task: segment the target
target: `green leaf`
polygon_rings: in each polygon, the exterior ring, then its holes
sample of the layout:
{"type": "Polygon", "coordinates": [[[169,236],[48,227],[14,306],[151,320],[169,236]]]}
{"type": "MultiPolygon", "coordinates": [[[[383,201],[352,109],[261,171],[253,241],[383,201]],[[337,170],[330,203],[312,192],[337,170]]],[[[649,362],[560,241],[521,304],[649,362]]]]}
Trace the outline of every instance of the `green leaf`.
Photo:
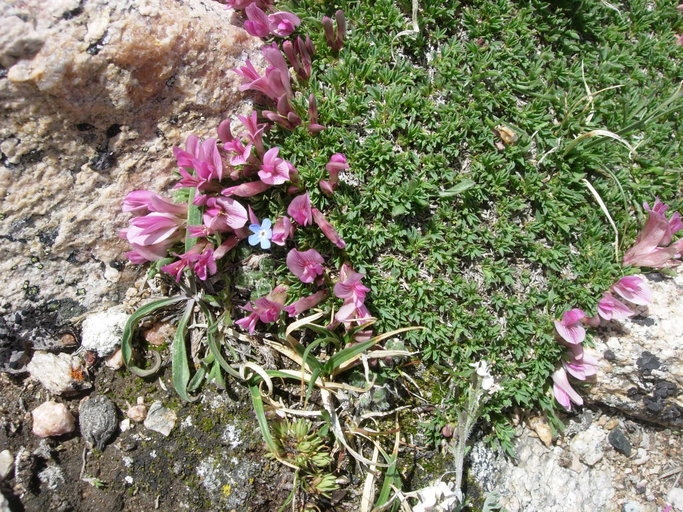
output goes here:
{"type": "Polygon", "coordinates": [[[195,401],[198,397],[192,398],[188,395],[187,390],[190,379],[190,372],[185,340],[187,332],[187,326],[192,315],[195,303],[195,300],[189,300],[186,306],[182,317],[178,324],[173,342],[172,351],[172,380],[175,390],[182,399],[189,402],[195,401]]]}
{"type": "Polygon", "coordinates": [[[257,384],[250,384],[249,387],[253,406],[262,436],[271,453],[277,456],[280,454],[280,448],[272,436],[266,417],[260,390],[257,384]]]}
{"type": "Polygon", "coordinates": [[[443,191],[438,194],[440,198],[446,198],[455,196],[460,194],[477,184],[473,180],[465,179],[457,185],[447,190],[443,191]]]}
{"type": "MultiPolygon", "coordinates": [[[[196,192],[196,188],[191,188],[188,199],[187,226],[197,226],[202,224],[202,212],[200,207],[193,204],[196,192]]],[[[185,252],[189,251],[197,242],[197,238],[186,236],[185,241],[185,252]]]]}
{"type": "Polygon", "coordinates": [[[136,375],[142,377],[146,377],[152,375],[157,372],[161,364],[161,358],[157,352],[151,352],[155,359],[155,361],[151,368],[146,369],[142,369],[138,367],[133,363],[132,358],[133,351],[132,346],[132,341],[135,330],[141,320],[155,311],[165,308],[185,299],[185,297],[179,296],[153,301],[141,307],[130,316],[124,327],[122,336],[121,345],[123,360],[129,370],[136,375]]]}

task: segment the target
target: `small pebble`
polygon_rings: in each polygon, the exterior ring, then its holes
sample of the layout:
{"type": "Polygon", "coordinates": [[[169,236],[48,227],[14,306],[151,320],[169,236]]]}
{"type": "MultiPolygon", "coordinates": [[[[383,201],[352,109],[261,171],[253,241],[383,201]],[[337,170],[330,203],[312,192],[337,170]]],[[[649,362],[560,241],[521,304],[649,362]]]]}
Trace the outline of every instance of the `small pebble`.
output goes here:
{"type": "Polygon", "coordinates": [[[151,344],[157,346],[163,345],[171,341],[175,333],[175,329],[173,325],[166,323],[156,322],[151,328],[144,332],[144,336],[146,341],[151,344]]]}
{"type": "Polygon", "coordinates": [[[642,508],[640,504],[636,502],[630,501],[622,505],[622,512],[642,512],[642,508]]]}
{"type": "Polygon", "coordinates": [[[615,450],[627,457],[631,457],[632,449],[631,444],[623,433],[620,428],[613,428],[609,434],[608,437],[609,442],[615,450]]]}
{"type": "Polygon", "coordinates": [[[43,438],[51,436],[59,436],[75,431],[75,420],[64,404],[51,401],[47,401],[32,411],[33,424],[32,431],[34,435],[43,438]]]}
{"type": "Polygon", "coordinates": [[[0,454],[0,481],[1,481],[8,477],[11,473],[14,466],[14,458],[9,450],[3,450],[0,454]]]}
{"type": "Polygon", "coordinates": [[[144,425],[147,429],[158,432],[165,436],[168,436],[174,427],[177,417],[175,412],[169,409],[164,407],[160,401],[155,401],[150,407],[146,418],[144,421],[144,425]]]}
{"type": "Polygon", "coordinates": [[[147,415],[147,409],[145,405],[142,397],[138,397],[136,405],[129,408],[126,414],[133,421],[139,423],[144,421],[147,415]]]}
{"type": "Polygon", "coordinates": [[[115,404],[108,398],[104,396],[96,396],[81,403],[79,409],[79,420],[81,433],[88,445],[102,451],[106,444],[111,440],[115,433],[118,426],[116,408],[115,404]]]}
{"type": "Polygon", "coordinates": [[[113,353],[113,354],[106,358],[105,365],[109,368],[113,370],[117,370],[121,368],[124,363],[122,354],[122,350],[120,348],[113,353]]]}

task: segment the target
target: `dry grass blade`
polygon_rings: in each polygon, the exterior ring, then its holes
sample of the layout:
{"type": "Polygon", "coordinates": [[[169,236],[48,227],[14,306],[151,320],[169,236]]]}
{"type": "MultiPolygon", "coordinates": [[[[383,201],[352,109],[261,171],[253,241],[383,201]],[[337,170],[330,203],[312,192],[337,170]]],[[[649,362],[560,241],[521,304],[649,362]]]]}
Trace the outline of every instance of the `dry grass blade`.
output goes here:
{"type": "MultiPolygon", "coordinates": [[[[370,512],[372,507],[375,493],[375,482],[376,478],[375,473],[371,468],[367,473],[363,488],[363,492],[361,498],[360,512],[370,512]]],[[[375,445],[373,452],[372,459],[373,463],[377,463],[379,456],[379,447],[375,445]]]]}
{"type": "Polygon", "coordinates": [[[349,445],[346,439],[339,419],[336,413],[334,405],[332,402],[332,396],[330,392],[324,389],[320,390],[323,404],[329,416],[332,431],[336,439],[357,461],[369,466],[389,467],[389,464],[384,464],[370,460],[360,454],[349,445]]]}
{"type": "Polygon", "coordinates": [[[632,158],[636,151],[636,149],[623,138],[617,134],[608,130],[600,129],[596,129],[578,136],[565,147],[564,155],[566,155],[583,141],[595,137],[604,137],[613,139],[625,146],[629,151],[629,158],[632,158]]]}
{"type": "Polygon", "coordinates": [[[584,178],[582,181],[590,191],[598,203],[603,212],[606,216],[615,233],[615,238],[614,245],[616,262],[619,263],[619,233],[617,227],[610,214],[607,208],[602,199],[595,188],[591,185],[589,181],[584,178]]]}

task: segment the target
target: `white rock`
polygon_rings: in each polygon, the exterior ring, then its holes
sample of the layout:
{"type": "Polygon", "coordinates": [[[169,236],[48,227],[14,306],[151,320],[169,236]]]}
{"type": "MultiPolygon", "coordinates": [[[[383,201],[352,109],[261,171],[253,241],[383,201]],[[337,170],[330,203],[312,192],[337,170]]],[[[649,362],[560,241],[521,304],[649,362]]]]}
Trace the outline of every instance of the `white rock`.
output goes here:
{"type": "Polygon", "coordinates": [[[12,471],[14,464],[14,458],[9,450],[3,450],[0,454],[0,481],[1,481],[8,477],[12,471]]]}
{"type": "Polygon", "coordinates": [[[494,453],[482,443],[476,443],[470,454],[471,474],[483,487],[484,492],[494,492],[501,496],[499,502],[508,512],[596,512],[618,512],[614,499],[616,493],[611,468],[605,467],[596,468],[583,466],[583,470],[579,473],[565,467],[566,451],[559,447],[548,449],[527,431],[523,430],[515,445],[517,461],[512,461],[499,454],[494,453]]]}
{"type": "Polygon", "coordinates": [[[597,426],[593,425],[586,430],[578,433],[569,443],[570,448],[579,458],[583,463],[589,466],[593,466],[602,459],[604,452],[604,445],[607,434],[604,430],[597,426]]]}
{"type": "Polygon", "coordinates": [[[8,501],[7,500],[4,495],[0,492],[0,512],[11,512],[8,501]]]}
{"type": "Polygon", "coordinates": [[[177,417],[175,412],[169,409],[164,407],[160,401],[156,401],[151,405],[144,421],[144,425],[147,429],[158,432],[165,436],[169,435],[175,425],[177,417]]]}
{"type": "Polygon", "coordinates": [[[671,504],[676,512],[683,512],[683,488],[677,487],[673,487],[670,491],[667,496],[667,502],[671,504]]]}
{"type": "Polygon", "coordinates": [[[122,354],[122,350],[119,348],[111,355],[105,360],[105,366],[113,370],[117,370],[121,368],[124,363],[122,354]]]}
{"type": "Polygon", "coordinates": [[[81,345],[87,350],[97,352],[98,356],[103,357],[116,351],[117,346],[120,344],[124,326],[128,319],[129,315],[125,313],[123,309],[119,307],[115,307],[103,312],[90,315],[83,321],[82,328],[82,338],[81,345]]]}
{"type": "Polygon", "coordinates": [[[75,431],[75,421],[73,416],[63,404],[51,401],[47,401],[32,411],[33,423],[33,432],[36,436],[41,437],[58,436],[75,431]]]}
{"type": "Polygon", "coordinates": [[[45,389],[56,395],[65,395],[74,394],[79,391],[91,388],[91,383],[84,378],[84,369],[82,360],[79,357],[64,353],[56,354],[45,352],[37,351],[27,366],[30,375],[41,383],[45,389]]]}
{"type": "Polygon", "coordinates": [[[630,501],[625,503],[624,503],[622,507],[622,512],[642,512],[642,508],[640,504],[636,502],[630,501]]]}

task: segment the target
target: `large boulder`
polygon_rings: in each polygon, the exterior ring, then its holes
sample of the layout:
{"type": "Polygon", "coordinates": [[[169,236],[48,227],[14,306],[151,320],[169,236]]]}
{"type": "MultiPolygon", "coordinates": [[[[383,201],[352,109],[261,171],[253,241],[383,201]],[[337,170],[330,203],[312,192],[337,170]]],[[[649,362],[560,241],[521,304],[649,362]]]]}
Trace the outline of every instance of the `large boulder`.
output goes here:
{"type": "Polygon", "coordinates": [[[613,322],[598,331],[595,337],[595,354],[600,362],[600,369],[595,381],[587,390],[589,401],[599,405],[605,405],[618,410],[631,417],[665,426],[680,428],[683,424],[683,398],[681,391],[683,379],[683,276],[680,272],[672,278],[654,274],[648,276],[652,294],[652,304],[639,310],[639,314],[621,322],[613,322]]]}
{"type": "Polygon", "coordinates": [[[247,58],[262,43],[232,23],[235,12],[212,0],[54,0],[12,0],[0,3],[0,115],[4,121],[0,124],[0,234],[3,255],[0,270],[4,278],[0,316],[0,329],[15,340],[34,327],[25,317],[45,316],[53,319],[42,337],[59,334],[59,324],[96,307],[119,303],[135,272],[124,265],[126,244],[116,237],[127,217],[120,212],[120,202],[128,191],[143,188],[164,192],[173,178],[172,146],[182,144],[189,133],[210,137],[221,120],[245,109],[237,75],[230,70],[247,58]],[[15,313],[31,310],[18,321],[15,313]]]}

